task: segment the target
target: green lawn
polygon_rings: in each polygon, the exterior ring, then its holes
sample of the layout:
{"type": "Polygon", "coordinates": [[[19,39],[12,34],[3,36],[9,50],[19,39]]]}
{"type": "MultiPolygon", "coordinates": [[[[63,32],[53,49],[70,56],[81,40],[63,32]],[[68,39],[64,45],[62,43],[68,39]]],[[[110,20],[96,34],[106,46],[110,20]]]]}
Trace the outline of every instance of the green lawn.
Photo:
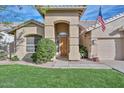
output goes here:
{"type": "Polygon", "coordinates": [[[50,69],[34,67],[30,66],[16,65],[0,65],[0,87],[36,87],[49,87],[47,88],[54,87],[54,88],[61,87],[77,87],[81,88],[86,87],[124,87],[124,74],[118,72],[113,70],[96,69],[50,69]]]}

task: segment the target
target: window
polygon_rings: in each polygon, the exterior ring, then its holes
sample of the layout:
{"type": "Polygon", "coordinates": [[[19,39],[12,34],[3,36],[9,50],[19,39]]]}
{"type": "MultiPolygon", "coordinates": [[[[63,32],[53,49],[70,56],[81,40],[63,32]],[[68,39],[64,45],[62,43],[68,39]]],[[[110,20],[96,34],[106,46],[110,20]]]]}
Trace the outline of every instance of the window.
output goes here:
{"type": "Polygon", "coordinates": [[[35,52],[36,50],[37,44],[38,42],[41,38],[41,36],[33,35],[35,36],[27,36],[26,39],[26,51],[29,52],[35,52]]]}

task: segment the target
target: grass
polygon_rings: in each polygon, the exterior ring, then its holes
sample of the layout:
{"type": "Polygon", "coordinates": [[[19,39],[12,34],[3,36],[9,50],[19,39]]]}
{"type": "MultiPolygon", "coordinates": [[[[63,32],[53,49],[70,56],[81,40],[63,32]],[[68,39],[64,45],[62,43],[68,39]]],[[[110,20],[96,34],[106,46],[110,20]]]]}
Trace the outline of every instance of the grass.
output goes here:
{"type": "Polygon", "coordinates": [[[38,87],[47,88],[45,87],[50,88],[62,88],[66,87],[67,88],[69,87],[74,88],[78,87],[79,88],[88,87],[92,88],[93,87],[114,87],[124,87],[124,74],[118,72],[110,69],[107,70],[103,69],[51,69],[35,67],[30,66],[18,65],[0,65],[0,87],[4,87],[5,88],[9,87],[13,88],[11,87],[17,88],[15,87],[22,88],[36,88],[34,87],[40,88],[38,87]]]}

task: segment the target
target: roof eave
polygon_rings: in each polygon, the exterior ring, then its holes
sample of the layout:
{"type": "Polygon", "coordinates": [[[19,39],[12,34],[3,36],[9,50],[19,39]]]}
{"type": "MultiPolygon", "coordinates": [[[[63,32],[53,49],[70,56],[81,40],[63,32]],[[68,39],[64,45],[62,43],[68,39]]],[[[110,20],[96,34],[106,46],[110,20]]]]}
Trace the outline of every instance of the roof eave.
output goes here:
{"type": "Polygon", "coordinates": [[[44,24],[31,19],[31,20],[25,22],[15,27],[7,33],[12,34],[16,31],[16,30],[28,24],[33,23],[38,25],[42,27],[44,27],[44,24]]]}

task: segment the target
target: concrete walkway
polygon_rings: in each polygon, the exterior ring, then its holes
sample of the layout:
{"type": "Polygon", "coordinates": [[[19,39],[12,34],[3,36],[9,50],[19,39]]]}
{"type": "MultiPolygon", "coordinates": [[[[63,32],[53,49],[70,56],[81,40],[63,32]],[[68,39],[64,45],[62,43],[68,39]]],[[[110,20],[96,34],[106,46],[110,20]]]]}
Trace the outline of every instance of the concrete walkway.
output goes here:
{"type": "Polygon", "coordinates": [[[29,62],[21,61],[16,62],[6,61],[0,61],[0,65],[15,64],[27,65],[39,67],[50,68],[78,68],[93,69],[110,69],[112,68],[102,63],[96,62],[86,60],[76,61],[72,61],[60,60],[56,60],[53,62],[49,62],[42,64],[37,64],[29,62]]]}
{"type": "Polygon", "coordinates": [[[124,73],[124,61],[104,61],[106,60],[100,62],[114,69],[123,73],[124,73]]]}

